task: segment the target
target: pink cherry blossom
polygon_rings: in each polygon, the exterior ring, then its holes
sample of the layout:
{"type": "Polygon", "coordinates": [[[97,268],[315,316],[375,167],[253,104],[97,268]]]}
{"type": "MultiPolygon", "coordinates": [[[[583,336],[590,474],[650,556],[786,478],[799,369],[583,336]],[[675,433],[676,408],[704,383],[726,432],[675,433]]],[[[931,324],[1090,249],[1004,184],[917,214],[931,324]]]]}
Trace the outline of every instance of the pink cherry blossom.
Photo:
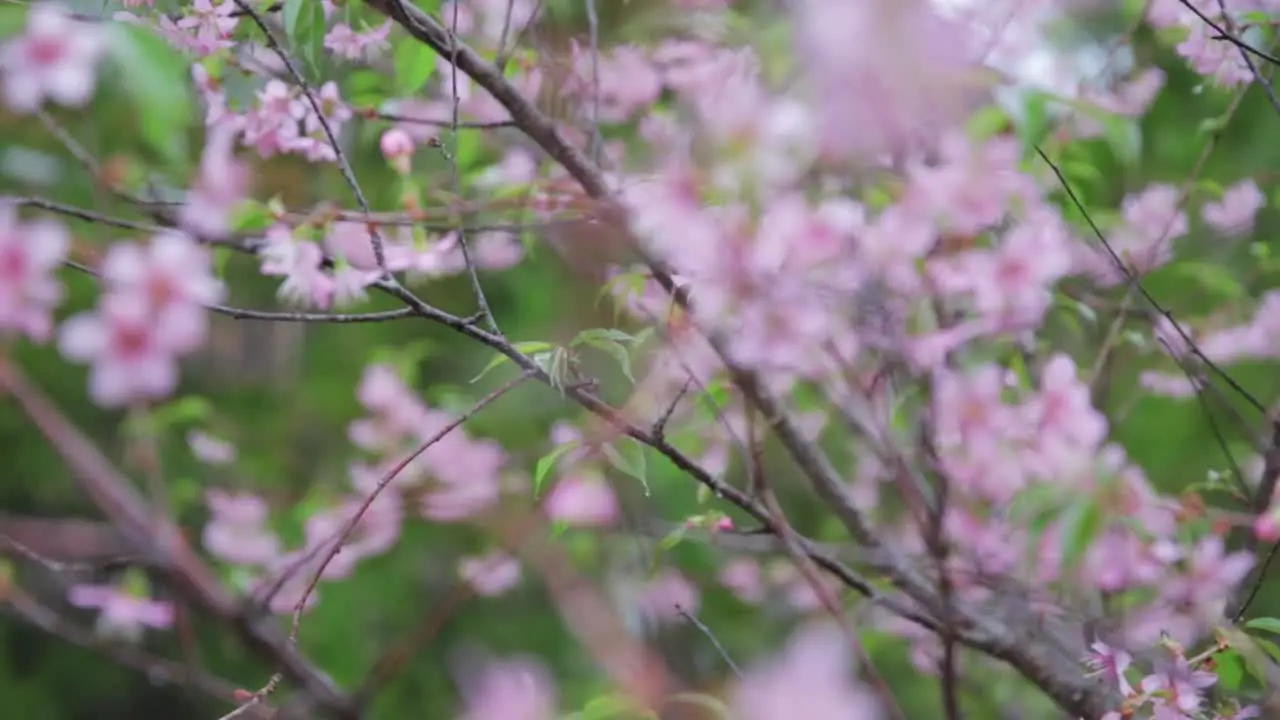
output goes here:
{"type": "Polygon", "coordinates": [[[674,570],[666,569],[650,580],[641,588],[637,601],[640,611],[655,620],[677,620],[682,617],[681,610],[692,614],[698,611],[700,600],[700,592],[684,575],[674,570]]]}
{"type": "MultiPolygon", "coordinates": [[[[363,513],[351,532],[342,543],[341,549],[324,568],[322,579],[333,580],[348,578],[362,559],[380,555],[391,549],[399,538],[403,521],[403,509],[399,496],[394,493],[384,492],[379,494],[363,513]]],[[[325,556],[341,536],[346,524],[359,512],[365,497],[350,498],[335,507],[313,514],[305,524],[306,546],[308,553],[320,547],[320,556],[325,556]]],[[[370,495],[375,487],[359,488],[364,496],[370,495]]]]}
{"type": "Polygon", "coordinates": [[[326,35],[324,41],[325,47],[340,57],[350,60],[371,61],[390,46],[387,40],[393,22],[388,20],[377,27],[358,32],[345,23],[336,23],[326,35]]]}
{"type": "Polygon", "coordinates": [[[236,455],[236,447],[230,443],[200,430],[196,429],[190,431],[187,436],[188,445],[195,457],[206,464],[213,465],[226,465],[235,461],[236,455]]]}
{"type": "Polygon", "coordinates": [[[543,506],[545,512],[552,521],[579,526],[608,526],[616,522],[619,510],[616,497],[611,487],[601,478],[575,473],[561,478],[547,496],[543,506]]]}
{"type": "Polygon", "coordinates": [[[145,628],[166,629],[173,625],[174,609],[172,603],[136,595],[125,588],[112,585],[79,584],[71,587],[68,598],[69,602],[78,607],[100,610],[98,625],[102,632],[134,639],[138,638],[145,628]]]}
{"type": "Polygon", "coordinates": [[[806,0],[795,5],[797,29],[796,48],[809,79],[820,125],[819,139],[825,155],[837,160],[854,156],[873,159],[886,152],[903,151],[961,122],[974,87],[972,78],[965,75],[973,69],[966,28],[942,17],[928,0],[870,0],[864,3],[841,0],[806,0]]]}
{"type": "Polygon", "coordinates": [[[735,558],[722,567],[718,574],[718,581],[744,602],[752,604],[761,602],[764,598],[765,590],[759,563],[749,558],[735,558]]]}
{"type": "Polygon", "coordinates": [[[0,204],[0,331],[17,331],[41,343],[50,337],[53,325],[51,310],[63,299],[63,287],[54,274],[70,250],[70,238],[64,226],[52,221],[41,220],[24,223],[20,222],[15,208],[10,204],[0,204]]]}
{"type": "Polygon", "coordinates": [[[285,277],[277,293],[287,301],[313,307],[328,308],[332,302],[335,290],[333,278],[321,268],[324,257],[323,252],[315,242],[296,239],[290,229],[284,226],[276,226],[267,232],[265,245],[259,254],[262,260],[260,270],[264,275],[285,277]]]}
{"type": "Polygon", "coordinates": [[[411,136],[405,131],[399,128],[393,127],[381,135],[379,147],[384,157],[399,174],[407,174],[410,170],[410,161],[415,151],[415,145],[411,136]]]}
{"type": "Polygon", "coordinates": [[[1202,208],[1202,217],[1206,224],[1223,235],[1232,236],[1242,235],[1250,231],[1253,227],[1256,214],[1266,203],[1265,197],[1252,180],[1246,179],[1227,189],[1219,202],[1206,203],[1202,208]]]}
{"type": "Polygon", "coordinates": [[[492,551],[484,555],[464,558],[459,562],[459,572],[463,579],[474,588],[479,595],[490,597],[504,594],[514,588],[521,581],[521,568],[518,559],[499,551],[492,551]]]}
{"type": "Polygon", "coordinates": [[[133,243],[117,243],[110,248],[103,262],[102,275],[112,293],[137,294],[150,306],[157,332],[167,347],[176,353],[187,353],[200,346],[207,335],[208,322],[206,306],[220,302],[226,293],[224,284],[212,274],[211,253],[187,235],[174,232],[164,232],[155,236],[145,248],[133,243]]]}
{"type": "Polygon", "coordinates": [[[101,25],[82,22],[74,19],[56,3],[40,3],[32,6],[25,33],[0,47],[0,73],[3,77],[3,97],[9,108],[18,113],[31,113],[40,108],[45,99],[70,107],[82,107],[90,100],[94,90],[98,65],[107,47],[107,40],[101,25]]]}
{"type": "Polygon", "coordinates": [[[203,240],[223,240],[230,232],[233,213],[241,202],[246,199],[250,182],[249,168],[236,159],[233,154],[235,138],[238,133],[232,125],[224,123],[211,127],[202,158],[199,174],[179,214],[179,221],[184,228],[203,240]]]}
{"type": "Polygon", "coordinates": [[[556,717],[557,697],[554,681],[542,666],[532,661],[517,659],[502,661],[491,661],[482,669],[477,677],[469,678],[464,685],[465,712],[462,720],[552,720],[556,717]]]}
{"type": "MultiPolygon", "coordinates": [[[[111,293],[102,297],[97,310],[75,315],[61,326],[59,341],[61,352],[72,361],[91,363],[89,392],[93,400],[104,407],[118,407],[132,402],[162,399],[171,394],[177,386],[178,372],[173,339],[162,334],[162,328],[155,322],[152,308],[143,295],[111,293]]],[[[180,345],[185,345],[186,335],[179,335],[180,345]]]]}
{"type": "Polygon", "coordinates": [[[206,501],[211,513],[210,521],[204,526],[202,539],[205,549],[214,556],[226,562],[247,565],[267,565],[279,557],[281,549],[280,541],[267,525],[269,508],[259,496],[243,492],[233,494],[211,489],[206,494],[206,501]]]}
{"type": "Polygon", "coordinates": [[[796,717],[811,720],[880,720],[882,711],[872,694],[855,680],[849,643],[841,630],[828,623],[815,623],[801,628],[794,635],[780,655],[750,669],[731,691],[730,702],[734,718],[742,720],[789,720],[796,717]]]}

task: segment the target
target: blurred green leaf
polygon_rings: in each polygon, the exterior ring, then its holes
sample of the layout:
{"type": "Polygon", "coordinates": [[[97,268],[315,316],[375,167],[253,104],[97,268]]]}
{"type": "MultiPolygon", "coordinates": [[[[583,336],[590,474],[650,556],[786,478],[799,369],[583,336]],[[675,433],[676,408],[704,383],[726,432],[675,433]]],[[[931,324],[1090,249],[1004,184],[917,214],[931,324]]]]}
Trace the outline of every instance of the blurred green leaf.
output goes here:
{"type": "Polygon", "coordinates": [[[190,65],[188,59],[150,28],[130,23],[113,23],[109,25],[111,36],[110,55],[120,71],[123,88],[130,98],[137,113],[139,126],[144,141],[167,162],[175,168],[184,168],[189,157],[188,135],[194,116],[194,102],[190,87],[190,65]]]}
{"type": "Polygon", "coordinates": [[[435,50],[411,37],[405,37],[398,43],[394,53],[395,85],[398,95],[411,96],[417,92],[430,80],[437,66],[438,57],[435,50]]]}
{"type": "Polygon", "coordinates": [[[629,437],[624,437],[612,444],[603,446],[603,451],[606,457],[614,468],[640,481],[647,497],[650,491],[647,479],[647,468],[645,450],[644,446],[629,437]]]}
{"type": "Polygon", "coordinates": [[[325,31],[325,21],[323,3],[318,0],[285,0],[283,12],[286,35],[294,47],[298,49],[310,67],[315,68],[322,56],[325,31]]]}

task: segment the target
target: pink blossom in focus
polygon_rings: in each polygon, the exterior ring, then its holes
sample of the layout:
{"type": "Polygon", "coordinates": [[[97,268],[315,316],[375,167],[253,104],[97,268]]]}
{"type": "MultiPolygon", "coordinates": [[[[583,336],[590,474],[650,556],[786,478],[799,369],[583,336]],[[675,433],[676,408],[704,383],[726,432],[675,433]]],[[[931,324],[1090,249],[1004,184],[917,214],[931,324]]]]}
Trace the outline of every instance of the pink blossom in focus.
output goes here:
{"type": "Polygon", "coordinates": [[[1202,208],[1202,217],[1205,223],[1220,233],[1227,236],[1236,236],[1245,234],[1253,228],[1256,214],[1266,203],[1266,198],[1251,179],[1245,179],[1226,190],[1220,201],[1207,203],[1202,208]]]}
{"type": "Polygon", "coordinates": [[[553,720],[557,715],[557,696],[554,681],[541,665],[525,660],[491,661],[483,668],[478,677],[470,678],[464,685],[464,697],[465,711],[461,720],[553,720]]]}
{"type": "Polygon", "coordinates": [[[543,507],[548,517],[553,521],[579,526],[608,526],[616,522],[619,510],[616,497],[611,487],[601,478],[578,474],[569,474],[559,480],[546,498],[543,507]]]}
{"type": "Polygon", "coordinates": [[[54,274],[70,250],[70,236],[61,224],[48,220],[40,220],[24,223],[20,221],[16,210],[11,204],[3,203],[0,207],[0,331],[16,331],[38,342],[49,340],[53,325],[51,310],[63,299],[63,287],[54,274]]]}
{"type": "Polygon", "coordinates": [[[459,562],[459,572],[465,581],[472,586],[479,595],[490,597],[504,594],[514,588],[521,580],[521,568],[518,559],[499,551],[493,551],[484,555],[464,558],[459,562]]]}
{"type": "Polygon", "coordinates": [[[94,91],[98,64],[107,48],[107,38],[100,25],[75,20],[56,3],[38,3],[31,8],[24,34],[0,46],[0,71],[4,102],[16,113],[25,114],[38,110],[46,99],[68,107],[79,108],[88,102],[94,91]]]}
{"type": "Polygon", "coordinates": [[[205,496],[211,515],[203,530],[202,540],[205,549],[214,556],[226,562],[245,565],[266,566],[279,556],[281,548],[280,541],[267,525],[269,508],[261,498],[248,492],[232,494],[217,490],[209,490],[205,496]]]}
{"type": "Polygon", "coordinates": [[[735,720],[793,720],[798,717],[807,720],[880,720],[882,711],[871,692],[857,682],[846,635],[838,628],[828,623],[815,623],[798,629],[780,655],[750,669],[731,691],[730,702],[735,720]]]}
{"type": "Polygon", "coordinates": [[[135,595],[124,588],[111,585],[99,585],[79,584],[71,587],[68,598],[69,602],[77,607],[100,610],[98,625],[101,631],[113,635],[118,634],[131,639],[137,639],[145,628],[166,629],[173,625],[174,611],[172,603],[135,595]]]}
{"type": "Polygon", "coordinates": [[[277,293],[287,301],[317,308],[328,308],[332,302],[335,289],[333,278],[322,269],[323,251],[313,242],[296,239],[288,227],[280,225],[268,230],[263,248],[259,253],[261,260],[260,273],[270,276],[284,276],[284,280],[277,293]]]}

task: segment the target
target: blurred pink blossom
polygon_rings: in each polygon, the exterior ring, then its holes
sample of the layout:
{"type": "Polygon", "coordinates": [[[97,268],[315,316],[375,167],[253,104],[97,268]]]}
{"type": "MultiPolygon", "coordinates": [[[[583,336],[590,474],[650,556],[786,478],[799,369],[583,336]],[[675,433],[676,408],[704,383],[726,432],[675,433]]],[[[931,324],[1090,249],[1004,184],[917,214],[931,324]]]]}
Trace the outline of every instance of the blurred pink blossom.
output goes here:
{"type": "Polygon", "coordinates": [[[463,720],[553,720],[557,715],[557,696],[554,681],[542,666],[532,661],[521,660],[491,661],[483,668],[478,676],[467,680],[464,685],[464,709],[463,720]]]}
{"type": "Polygon", "coordinates": [[[36,111],[47,98],[66,107],[83,107],[93,95],[99,62],[107,48],[107,38],[100,24],[82,22],[74,19],[56,2],[34,4],[29,13],[25,33],[0,46],[0,68],[5,103],[16,113],[24,114],[36,111]]]}
{"type": "Polygon", "coordinates": [[[791,720],[798,717],[807,720],[880,720],[882,711],[873,695],[856,681],[849,643],[841,630],[829,623],[813,623],[797,631],[781,654],[750,669],[732,689],[730,703],[735,720],[791,720]]]}
{"type": "Polygon", "coordinates": [[[0,203],[0,331],[17,331],[40,343],[50,338],[53,326],[52,310],[63,298],[64,290],[55,273],[70,249],[70,236],[61,224],[48,220],[39,220],[26,223],[21,222],[14,206],[8,203],[0,203]]]}
{"type": "Polygon", "coordinates": [[[89,394],[95,402],[105,407],[118,407],[132,402],[162,399],[173,392],[178,383],[178,371],[174,350],[168,337],[163,336],[145,299],[137,294],[124,295],[112,293],[102,296],[98,309],[71,317],[61,326],[59,344],[62,354],[71,360],[91,364],[89,394]]]}
{"type": "Polygon", "coordinates": [[[244,492],[232,494],[217,490],[211,490],[206,493],[206,499],[211,515],[203,530],[203,543],[206,550],[217,558],[230,563],[259,566],[268,564],[279,556],[281,548],[279,540],[267,525],[269,511],[265,502],[258,496],[244,492]]]}
{"type": "Polygon", "coordinates": [[[682,574],[675,570],[665,569],[645,584],[641,589],[637,601],[640,611],[653,619],[662,620],[675,620],[682,618],[681,611],[693,614],[698,611],[700,602],[700,591],[682,574]]]}
{"type": "Polygon", "coordinates": [[[735,558],[724,565],[718,573],[719,582],[745,603],[753,604],[761,602],[764,598],[765,590],[760,567],[757,561],[747,558],[735,558]]]}
{"type": "Polygon", "coordinates": [[[234,462],[236,458],[236,447],[229,442],[213,436],[201,430],[196,429],[190,431],[187,435],[188,446],[191,450],[194,457],[203,462],[210,465],[224,465],[234,462]]]}
{"type": "Polygon", "coordinates": [[[489,597],[501,595],[513,589],[521,580],[521,567],[517,559],[501,551],[492,551],[484,555],[462,558],[459,563],[459,572],[463,579],[475,589],[478,594],[489,597]]]}
{"type": "Polygon", "coordinates": [[[1205,223],[1218,232],[1227,236],[1237,236],[1249,232],[1254,226],[1255,217],[1260,209],[1266,205],[1266,198],[1251,179],[1246,179],[1226,189],[1220,201],[1207,203],[1202,208],[1202,217],[1205,223]]]}
{"type": "Polygon", "coordinates": [[[230,233],[234,210],[246,199],[251,181],[249,168],[233,156],[237,133],[233,126],[224,123],[210,127],[198,175],[179,214],[179,221],[184,228],[202,240],[222,240],[230,233]]]}
{"type": "Polygon", "coordinates": [[[543,508],[550,520],[578,526],[608,526],[617,521],[619,509],[616,497],[612,489],[603,478],[573,472],[559,479],[544,501],[543,508]]]}
{"type": "Polygon", "coordinates": [[[124,588],[113,585],[101,585],[79,584],[71,587],[68,598],[70,603],[78,607],[96,609],[100,611],[98,627],[104,633],[137,639],[145,628],[166,629],[173,625],[174,609],[171,603],[133,594],[124,588]]]}

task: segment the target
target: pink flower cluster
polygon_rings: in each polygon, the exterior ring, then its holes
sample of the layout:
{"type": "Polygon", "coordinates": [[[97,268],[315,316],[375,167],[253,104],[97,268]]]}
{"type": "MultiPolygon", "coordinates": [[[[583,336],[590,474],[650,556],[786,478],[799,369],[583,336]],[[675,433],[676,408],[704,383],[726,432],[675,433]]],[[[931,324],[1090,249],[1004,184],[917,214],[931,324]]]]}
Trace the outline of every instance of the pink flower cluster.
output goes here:
{"type": "Polygon", "coordinates": [[[185,234],[165,232],[153,237],[145,247],[131,242],[116,243],[108,250],[100,272],[104,286],[97,309],[71,317],[61,327],[59,340],[62,353],[71,360],[91,364],[89,391],[94,401],[108,408],[165,398],[175,390],[178,380],[178,358],[197,349],[204,342],[208,329],[206,306],[220,302],[226,291],[221,281],[212,275],[210,253],[185,234]]]}

